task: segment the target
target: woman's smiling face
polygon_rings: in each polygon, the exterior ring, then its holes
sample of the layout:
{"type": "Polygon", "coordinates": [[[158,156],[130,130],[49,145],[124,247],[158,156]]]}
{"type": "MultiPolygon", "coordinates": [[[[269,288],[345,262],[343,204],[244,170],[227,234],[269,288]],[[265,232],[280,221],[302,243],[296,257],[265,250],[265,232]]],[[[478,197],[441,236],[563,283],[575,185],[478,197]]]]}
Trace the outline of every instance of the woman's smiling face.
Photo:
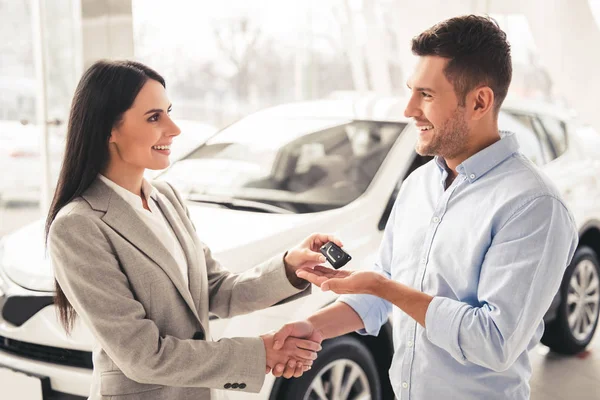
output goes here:
{"type": "Polygon", "coordinates": [[[170,147],[173,140],[181,132],[179,128],[170,117],[171,104],[167,96],[165,88],[157,81],[149,79],[144,85],[135,99],[132,107],[125,112],[120,122],[113,127],[109,141],[109,149],[110,155],[109,164],[114,164],[110,167],[119,166],[132,170],[141,169],[161,170],[169,166],[170,147]]]}

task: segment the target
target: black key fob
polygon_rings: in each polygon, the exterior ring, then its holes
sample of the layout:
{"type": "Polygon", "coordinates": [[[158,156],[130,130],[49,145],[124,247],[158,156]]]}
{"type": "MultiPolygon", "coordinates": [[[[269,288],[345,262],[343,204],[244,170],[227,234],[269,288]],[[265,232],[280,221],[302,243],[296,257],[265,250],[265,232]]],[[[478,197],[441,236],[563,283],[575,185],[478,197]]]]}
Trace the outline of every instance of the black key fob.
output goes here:
{"type": "Polygon", "coordinates": [[[334,269],[338,269],[342,267],[350,261],[353,258],[334,243],[330,241],[324,245],[320,248],[320,252],[326,257],[327,261],[331,264],[334,269]]]}

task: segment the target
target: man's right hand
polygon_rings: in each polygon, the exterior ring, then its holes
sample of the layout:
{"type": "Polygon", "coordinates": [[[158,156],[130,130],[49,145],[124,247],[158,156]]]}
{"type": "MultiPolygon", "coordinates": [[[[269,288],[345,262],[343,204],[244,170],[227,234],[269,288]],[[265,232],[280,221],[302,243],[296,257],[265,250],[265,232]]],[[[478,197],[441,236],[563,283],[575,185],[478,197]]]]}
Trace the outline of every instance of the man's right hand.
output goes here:
{"type": "MultiPolygon", "coordinates": [[[[301,338],[320,345],[324,337],[322,333],[314,327],[312,323],[308,321],[296,321],[298,322],[289,323],[283,326],[279,331],[274,334],[274,342],[273,349],[278,350],[282,348],[289,339],[287,338],[301,338]]],[[[272,370],[274,376],[278,377],[282,376],[286,378],[294,377],[298,377],[297,371],[295,371],[289,364],[277,363],[272,370]]]]}
{"type": "Polygon", "coordinates": [[[297,338],[295,337],[285,338],[282,343],[275,348],[274,344],[275,342],[274,335],[270,333],[261,336],[265,347],[267,364],[266,367],[266,373],[275,370],[276,366],[282,366],[279,368],[283,371],[285,364],[286,378],[289,378],[293,376],[298,377],[312,366],[313,361],[317,358],[316,352],[321,350],[320,342],[297,338]]]}

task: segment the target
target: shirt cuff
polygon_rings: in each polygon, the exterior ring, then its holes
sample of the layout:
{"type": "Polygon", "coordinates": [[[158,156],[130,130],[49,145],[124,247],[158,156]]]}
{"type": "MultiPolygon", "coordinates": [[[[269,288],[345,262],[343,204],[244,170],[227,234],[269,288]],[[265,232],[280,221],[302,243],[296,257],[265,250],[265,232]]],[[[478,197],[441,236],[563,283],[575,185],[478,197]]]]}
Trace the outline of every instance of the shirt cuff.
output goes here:
{"type": "Polygon", "coordinates": [[[351,307],[359,316],[362,320],[365,327],[366,328],[355,331],[361,335],[369,335],[376,336],[378,335],[382,325],[378,317],[382,312],[387,315],[387,309],[383,303],[384,300],[372,295],[359,294],[361,295],[344,295],[339,297],[337,301],[345,303],[351,307]]]}
{"type": "Polygon", "coordinates": [[[469,307],[467,304],[444,297],[434,297],[429,306],[426,313],[425,323],[425,327],[427,338],[435,345],[445,350],[455,359],[464,365],[466,360],[459,343],[460,326],[463,318],[469,307]]]}

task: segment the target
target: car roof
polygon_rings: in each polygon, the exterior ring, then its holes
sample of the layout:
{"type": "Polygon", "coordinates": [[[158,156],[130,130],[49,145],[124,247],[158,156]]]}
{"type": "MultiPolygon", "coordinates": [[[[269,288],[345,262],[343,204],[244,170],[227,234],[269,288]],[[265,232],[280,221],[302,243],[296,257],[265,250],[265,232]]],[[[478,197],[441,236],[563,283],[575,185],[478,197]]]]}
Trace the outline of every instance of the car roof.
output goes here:
{"type": "Polygon", "coordinates": [[[394,97],[386,97],[360,96],[362,97],[338,99],[326,99],[293,103],[283,104],[265,109],[254,114],[255,116],[289,118],[312,118],[379,121],[408,123],[410,120],[403,115],[404,113],[405,104],[402,98],[394,97]]]}
{"type": "MultiPolygon", "coordinates": [[[[401,96],[385,96],[374,94],[357,94],[353,92],[336,92],[329,98],[325,99],[284,104],[268,108],[255,113],[256,116],[284,118],[317,118],[363,120],[398,122],[408,123],[412,119],[404,117],[404,110],[409,99],[401,96]]],[[[538,100],[520,99],[509,97],[503,102],[502,111],[519,111],[523,113],[529,113],[553,116],[565,120],[571,119],[574,113],[563,107],[538,100]]]]}
{"type": "Polygon", "coordinates": [[[523,99],[508,97],[503,103],[503,104],[501,109],[507,111],[519,111],[523,113],[552,116],[564,120],[572,119],[575,115],[575,113],[567,108],[562,106],[544,101],[528,99],[523,99]]]}

